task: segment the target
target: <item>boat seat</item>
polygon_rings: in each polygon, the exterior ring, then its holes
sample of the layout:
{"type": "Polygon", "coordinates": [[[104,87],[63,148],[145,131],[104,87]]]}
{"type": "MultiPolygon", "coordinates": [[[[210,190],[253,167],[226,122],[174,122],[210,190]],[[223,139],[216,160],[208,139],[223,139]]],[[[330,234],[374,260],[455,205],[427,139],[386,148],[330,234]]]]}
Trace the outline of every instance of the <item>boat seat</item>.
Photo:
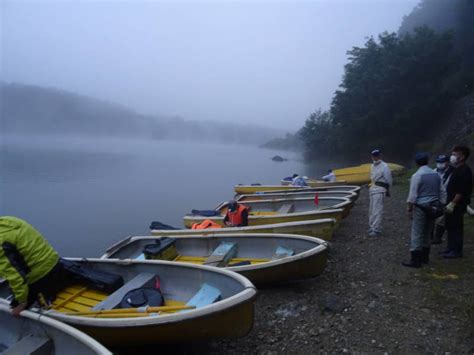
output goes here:
{"type": "Polygon", "coordinates": [[[206,306],[220,300],[222,297],[220,290],[206,283],[205,282],[200,289],[186,304],[188,306],[193,306],[196,308],[198,308],[206,306]]]}
{"type": "Polygon", "coordinates": [[[285,214],[290,213],[294,211],[294,204],[292,203],[286,203],[288,204],[284,204],[278,209],[278,213],[281,214],[285,214]]]}
{"type": "Polygon", "coordinates": [[[123,298],[128,292],[138,288],[146,287],[150,287],[153,285],[156,275],[151,273],[144,273],[146,272],[138,274],[132,279],[126,283],[120,288],[107,297],[107,298],[92,308],[93,311],[98,310],[113,309],[119,306],[123,298]]]}
{"type": "Polygon", "coordinates": [[[25,354],[44,355],[49,355],[54,353],[54,343],[50,338],[31,335],[27,335],[4,351],[1,355],[25,354]]]}
{"type": "Polygon", "coordinates": [[[278,246],[272,258],[273,259],[279,259],[295,255],[295,253],[293,249],[288,248],[280,246],[278,246]]]}
{"type": "Polygon", "coordinates": [[[210,256],[204,261],[204,265],[215,266],[222,267],[227,265],[229,261],[237,255],[237,243],[233,242],[221,242],[214,250],[210,256]]]}

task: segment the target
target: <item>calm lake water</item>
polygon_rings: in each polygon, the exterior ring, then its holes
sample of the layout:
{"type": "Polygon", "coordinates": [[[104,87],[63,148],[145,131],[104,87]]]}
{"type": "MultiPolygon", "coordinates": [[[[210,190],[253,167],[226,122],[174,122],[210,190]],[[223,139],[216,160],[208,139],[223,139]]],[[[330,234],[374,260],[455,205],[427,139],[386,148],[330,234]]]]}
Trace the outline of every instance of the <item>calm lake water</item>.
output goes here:
{"type": "Polygon", "coordinates": [[[98,257],[112,243],[129,235],[149,235],[149,223],[155,219],[181,228],[183,215],[193,209],[211,209],[221,202],[232,198],[234,185],[240,183],[278,183],[281,178],[296,172],[308,174],[299,155],[286,152],[279,152],[248,146],[185,142],[125,140],[115,139],[91,139],[44,137],[8,137],[2,141],[0,161],[0,215],[12,215],[25,219],[39,230],[63,256],[98,257]],[[281,163],[273,162],[270,158],[277,153],[291,160],[281,163]]]}

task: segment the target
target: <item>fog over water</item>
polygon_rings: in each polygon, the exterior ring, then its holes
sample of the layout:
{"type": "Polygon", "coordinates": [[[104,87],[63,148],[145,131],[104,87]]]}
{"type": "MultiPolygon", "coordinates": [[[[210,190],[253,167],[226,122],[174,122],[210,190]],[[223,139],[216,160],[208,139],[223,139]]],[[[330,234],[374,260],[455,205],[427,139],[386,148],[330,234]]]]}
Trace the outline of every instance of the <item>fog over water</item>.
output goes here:
{"type": "Polygon", "coordinates": [[[4,0],[0,3],[2,40],[2,78],[7,81],[55,87],[117,102],[143,113],[180,116],[189,119],[252,123],[282,127],[292,130],[299,128],[310,113],[318,107],[327,108],[334,91],[340,82],[347,50],[356,45],[362,45],[367,37],[386,31],[397,31],[403,16],[409,13],[418,1],[412,0],[241,1],[48,1],[18,1],[4,0]]]}
{"type": "Polygon", "coordinates": [[[278,183],[279,179],[296,171],[302,172],[304,168],[297,155],[281,153],[292,160],[282,163],[273,162],[270,158],[277,152],[249,146],[188,142],[164,142],[144,140],[95,139],[46,137],[34,139],[30,137],[11,137],[4,141],[0,163],[0,208],[2,215],[13,215],[25,219],[41,231],[62,255],[79,256],[100,256],[110,244],[128,235],[148,235],[150,221],[156,220],[182,228],[182,217],[193,209],[213,209],[218,203],[233,198],[233,185],[240,183],[278,183]]]}

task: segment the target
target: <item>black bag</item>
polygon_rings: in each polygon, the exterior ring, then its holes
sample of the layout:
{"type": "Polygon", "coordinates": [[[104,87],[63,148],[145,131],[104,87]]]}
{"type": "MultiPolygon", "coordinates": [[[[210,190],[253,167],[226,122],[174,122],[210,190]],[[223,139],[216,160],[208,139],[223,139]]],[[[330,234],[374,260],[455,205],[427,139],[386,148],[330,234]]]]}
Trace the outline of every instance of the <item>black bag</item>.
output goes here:
{"type": "Polygon", "coordinates": [[[164,305],[164,299],[161,293],[158,289],[147,287],[144,288],[138,288],[130,291],[124,296],[122,300],[119,308],[133,308],[145,306],[155,307],[164,305]]]}
{"type": "Polygon", "coordinates": [[[68,260],[61,259],[61,263],[66,271],[71,277],[71,281],[75,281],[84,283],[88,286],[96,290],[103,291],[110,294],[122,287],[124,283],[123,278],[119,275],[107,272],[96,270],[88,266],[84,263],[78,263],[68,260]]]}
{"type": "Polygon", "coordinates": [[[432,219],[436,219],[444,215],[445,211],[445,206],[438,200],[436,200],[427,205],[420,205],[416,204],[416,206],[423,210],[423,211],[428,218],[432,219]]]}

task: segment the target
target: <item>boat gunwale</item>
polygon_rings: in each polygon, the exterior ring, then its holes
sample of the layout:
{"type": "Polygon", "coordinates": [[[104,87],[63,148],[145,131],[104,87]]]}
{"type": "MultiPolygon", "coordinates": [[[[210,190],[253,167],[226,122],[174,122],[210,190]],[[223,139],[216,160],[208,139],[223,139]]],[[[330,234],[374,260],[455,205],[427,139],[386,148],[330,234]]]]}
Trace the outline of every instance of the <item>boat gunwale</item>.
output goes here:
{"type": "MultiPolygon", "coordinates": [[[[248,202],[258,201],[254,200],[246,201],[241,199],[256,197],[254,196],[268,196],[270,199],[272,195],[286,195],[289,197],[281,197],[281,199],[290,200],[297,197],[291,197],[296,196],[300,194],[312,194],[314,195],[323,193],[323,196],[319,195],[320,199],[328,196],[324,196],[324,194],[339,193],[348,195],[350,197],[344,197],[354,201],[358,196],[356,192],[348,190],[349,191],[300,191],[290,192],[282,193],[284,192],[277,193],[255,194],[239,194],[234,197],[235,201],[244,204],[248,202]]],[[[336,197],[341,197],[343,196],[333,196],[336,197]]]]}
{"type": "Polygon", "coordinates": [[[157,326],[184,321],[188,321],[222,312],[250,301],[256,297],[257,291],[256,287],[245,277],[237,273],[228,270],[202,265],[197,265],[188,263],[180,262],[138,260],[131,260],[91,258],[66,258],[64,259],[75,261],[82,261],[98,263],[113,263],[122,265],[139,264],[144,264],[153,265],[162,264],[195,269],[201,269],[215,273],[220,273],[235,280],[240,283],[243,288],[240,292],[217,302],[203,307],[170,314],[164,314],[157,316],[149,316],[129,318],[96,318],[80,316],[68,315],[55,310],[36,310],[41,313],[63,322],[80,326],[85,326],[101,328],[112,328],[150,326],[157,326]]]}
{"type": "MultiPolygon", "coordinates": [[[[292,197],[288,198],[284,198],[266,199],[252,201],[242,202],[239,203],[244,205],[248,204],[254,204],[275,203],[291,201],[296,201],[294,202],[303,201],[313,201],[315,197],[292,197]]],[[[335,209],[344,208],[352,203],[350,199],[346,197],[317,197],[321,200],[330,200],[332,199],[341,201],[341,202],[316,210],[320,211],[328,209],[335,209]]],[[[217,211],[225,207],[228,203],[228,201],[224,201],[218,205],[215,209],[217,211]]],[[[290,213],[278,214],[275,215],[287,215],[296,213],[294,212],[288,212],[290,213]]],[[[188,214],[185,216],[192,216],[192,214],[188,214]]]]}
{"type": "Polygon", "coordinates": [[[180,235],[189,234],[194,235],[203,234],[208,235],[238,232],[241,231],[247,231],[258,230],[263,228],[268,229],[275,228],[279,228],[294,227],[312,225],[322,225],[330,223],[333,229],[337,224],[337,220],[334,218],[322,218],[320,219],[304,220],[300,221],[284,222],[250,226],[242,227],[213,228],[205,230],[194,230],[185,228],[172,230],[162,229],[151,229],[150,232],[153,235],[160,235],[169,234],[170,236],[175,235],[180,235]],[[209,231],[208,233],[202,231],[209,231]]]}
{"type": "MultiPolygon", "coordinates": [[[[293,186],[295,187],[281,189],[281,187],[286,185],[234,185],[234,190],[241,188],[246,188],[262,186],[270,186],[275,187],[275,190],[269,190],[257,191],[253,193],[244,193],[247,194],[257,194],[261,195],[269,193],[285,193],[298,192],[321,191],[331,191],[331,189],[344,188],[350,188],[346,190],[333,190],[336,191],[350,191],[359,194],[362,186],[352,185],[339,185],[323,187],[310,187],[312,186],[303,187],[293,186]]],[[[237,193],[238,196],[242,194],[237,193]]]]}
{"type": "MultiPolygon", "coordinates": [[[[40,323],[39,325],[54,342],[54,338],[50,337],[48,330],[44,328],[44,325],[53,328],[61,333],[65,333],[66,335],[70,336],[91,350],[98,354],[105,355],[113,354],[102,344],[92,337],[72,326],[58,320],[45,315],[45,313],[39,313],[28,310],[23,310],[20,314],[21,317],[40,323]]],[[[8,301],[0,297],[0,311],[11,312],[8,301]]]]}
{"type": "MultiPolygon", "coordinates": [[[[220,238],[253,238],[257,237],[279,239],[294,239],[308,241],[317,245],[313,247],[295,255],[251,265],[234,266],[222,267],[225,269],[236,272],[240,272],[263,269],[285,264],[309,257],[313,255],[321,253],[329,249],[329,242],[319,238],[300,235],[280,233],[258,233],[245,235],[245,234],[228,233],[213,236],[205,235],[184,235],[174,238],[189,240],[189,239],[220,238]]],[[[137,240],[155,240],[161,237],[153,236],[134,236],[129,239],[129,243],[122,245],[115,249],[106,251],[101,257],[101,259],[108,259],[111,255],[127,245],[131,244],[137,240]]],[[[133,259],[120,259],[123,260],[135,260],[133,259]]]]}
{"type": "MultiPolygon", "coordinates": [[[[315,215],[341,214],[345,211],[343,208],[338,208],[336,209],[330,209],[314,210],[292,213],[281,214],[263,215],[249,215],[249,219],[256,220],[263,220],[275,218],[280,218],[289,217],[293,218],[302,216],[315,215]]],[[[224,216],[217,216],[209,217],[201,216],[187,215],[183,217],[183,220],[194,221],[201,221],[205,219],[215,220],[219,220],[224,218],[224,216]]],[[[251,225],[250,227],[256,227],[260,225],[251,225]]],[[[224,227],[221,229],[227,229],[233,227],[224,227]]],[[[352,202],[348,201],[349,205],[352,202]]],[[[291,223],[290,221],[286,223],[291,223]]]]}

